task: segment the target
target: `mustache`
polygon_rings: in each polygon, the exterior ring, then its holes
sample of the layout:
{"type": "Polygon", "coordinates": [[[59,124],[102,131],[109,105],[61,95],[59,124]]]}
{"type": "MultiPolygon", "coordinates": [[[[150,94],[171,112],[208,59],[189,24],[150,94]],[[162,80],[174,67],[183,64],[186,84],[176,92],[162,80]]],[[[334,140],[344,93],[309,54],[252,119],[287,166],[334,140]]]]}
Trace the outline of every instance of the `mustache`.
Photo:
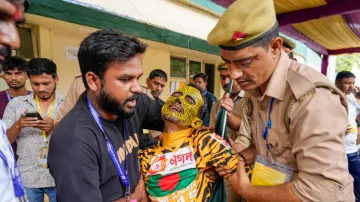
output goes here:
{"type": "Polygon", "coordinates": [[[131,101],[138,98],[139,97],[139,93],[135,93],[134,95],[129,98],[128,97],[125,101],[125,103],[129,101],[131,101]]]}
{"type": "Polygon", "coordinates": [[[0,55],[2,55],[6,58],[10,56],[11,56],[11,51],[10,47],[6,46],[2,47],[0,49],[0,55]]]}

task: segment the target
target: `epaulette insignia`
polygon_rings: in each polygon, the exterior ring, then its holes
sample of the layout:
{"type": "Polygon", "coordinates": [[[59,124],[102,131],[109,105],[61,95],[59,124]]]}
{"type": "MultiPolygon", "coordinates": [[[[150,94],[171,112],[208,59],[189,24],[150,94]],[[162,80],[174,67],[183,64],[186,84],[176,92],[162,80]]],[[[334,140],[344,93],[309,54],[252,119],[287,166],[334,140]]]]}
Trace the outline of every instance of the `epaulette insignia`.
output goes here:
{"type": "Polygon", "coordinates": [[[315,91],[315,89],[313,89],[311,90],[302,96],[300,97],[298,101],[301,102],[308,96],[313,94],[315,91]]]}

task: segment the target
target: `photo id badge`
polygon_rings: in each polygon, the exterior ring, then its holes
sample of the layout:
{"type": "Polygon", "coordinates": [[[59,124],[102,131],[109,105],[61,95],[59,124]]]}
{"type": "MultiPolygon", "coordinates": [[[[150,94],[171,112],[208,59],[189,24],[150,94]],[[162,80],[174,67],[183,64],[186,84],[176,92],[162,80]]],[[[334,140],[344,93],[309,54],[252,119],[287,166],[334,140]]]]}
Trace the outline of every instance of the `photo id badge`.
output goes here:
{"type": "Polygon", "coordinates": [[[47,145],[43,145],[42,147],[41,145],[40,152],[40,167],[47,168],[47,163],[48,151],[48,147],[47,145]]]}
{"type": "Polygon", "coordinates": [[[292,175],[294,169],[284,164],[283,164],[276,162],[272,162],[269,158],[258,155],[257,154],[255,161],[252,177],[251,182],[252,185],[259,186],[272,186],[282,184],[287,182],[291,180],[292,175]]]}

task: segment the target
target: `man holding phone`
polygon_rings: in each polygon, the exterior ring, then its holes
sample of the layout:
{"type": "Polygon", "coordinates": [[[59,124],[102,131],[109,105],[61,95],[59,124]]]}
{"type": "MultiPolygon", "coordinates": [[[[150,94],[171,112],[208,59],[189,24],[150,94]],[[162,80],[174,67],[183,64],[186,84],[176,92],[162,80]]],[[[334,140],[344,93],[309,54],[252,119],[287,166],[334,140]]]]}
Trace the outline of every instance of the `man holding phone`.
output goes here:
{"type": "Polygon", "coordinates": [[[56,201],[56,192],[54,180],[47,169],[47,158],[48,144],[51,134],[54,129],[54,120],[56,117],[59,109],[63,102],[63,97],[55,93],[58,80],[56,69],[56,64],[51,60],[43,58],[36,58],[29,61],[27,65],[27,74],[31,83],[33,93],[29,95],[17,97],[11,100],[8,104],[4,113],[3,120],[6,124],[8,128],[7,133],[8,138],[11,143],[17,140],[18,146],[17,154],[18,156],[19,169],[22,175],[27,196],[30,202],[43,202],[45,192],[49,197],[50,202],[56,201]]]}
{"type": "MultiPolygon", "coordinates": [[[[11,50],[17,50],[20,46],[20,38],[16,26],[24,22],[25,22],[25,13],[30,5],[30,0],[0,0],[0,67],[0,71],[2,71],[3,61],[11,56],[11,50]]],[[[0,195],[1,201],[26,201],[25,191],[24,190],[22,181],[19,172],[15,172],[18,168],[14,155],[7,137],[5,124],[0,119],[0,195]]]]}

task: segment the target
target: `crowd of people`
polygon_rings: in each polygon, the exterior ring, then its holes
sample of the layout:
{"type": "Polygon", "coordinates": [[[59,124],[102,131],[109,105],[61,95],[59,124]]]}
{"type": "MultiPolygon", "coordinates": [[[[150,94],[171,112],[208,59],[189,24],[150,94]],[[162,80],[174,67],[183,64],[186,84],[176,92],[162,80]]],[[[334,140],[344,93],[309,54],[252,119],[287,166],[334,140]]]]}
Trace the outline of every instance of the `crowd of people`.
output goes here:
{"type": "Polygon", "coordinates": [[[297,62],[293,57],[294,42],[279,36],[279,29],[272,0],[237,0],[228,8],[208,36],[208,43],[221,48],[221,58],[215,67],[219,71],[221,87],[226,93],[218,100],[207,88],[208,76],[202,73],[193,76],[193,82],[177,90],[165,101],[160,98],[168,80],[167,74],[161,69],[152,70],[146,80],[146,86],[141,86],[139,80],[143,73],[142,64],[147,45],[137,38],[111,29],[103,29],[90,34],[81,42],[78,54],[80,73],[76,75],[65,97],[55,92],[58,83],[57,66],[52,60],[45,58],[35,58],[28,61],[11,55],[11,50],[19,48],[20,42],[15,25],[24,21],[24,13],[30,5],[29,0],[0,0],[0,64],[8,89],[0,92],[0,202],[26,201],[33,202],[43,202],[45,193],[51,202],[150,201],[334,201],[348,202],[360,200],[360,160],[357,146],[360,117],[359,93],[355,86],[355,75],[348,71],[339,72],[334,83],[315,70],[297,62]],[[226,135],[223,139],[216,132],[220,123],[226,124],[226,135]],[[28,78],[32,89],[26,89],[25,82],[28,78]],[[220,116],[222,110],[226,116],[220,116]]]}

